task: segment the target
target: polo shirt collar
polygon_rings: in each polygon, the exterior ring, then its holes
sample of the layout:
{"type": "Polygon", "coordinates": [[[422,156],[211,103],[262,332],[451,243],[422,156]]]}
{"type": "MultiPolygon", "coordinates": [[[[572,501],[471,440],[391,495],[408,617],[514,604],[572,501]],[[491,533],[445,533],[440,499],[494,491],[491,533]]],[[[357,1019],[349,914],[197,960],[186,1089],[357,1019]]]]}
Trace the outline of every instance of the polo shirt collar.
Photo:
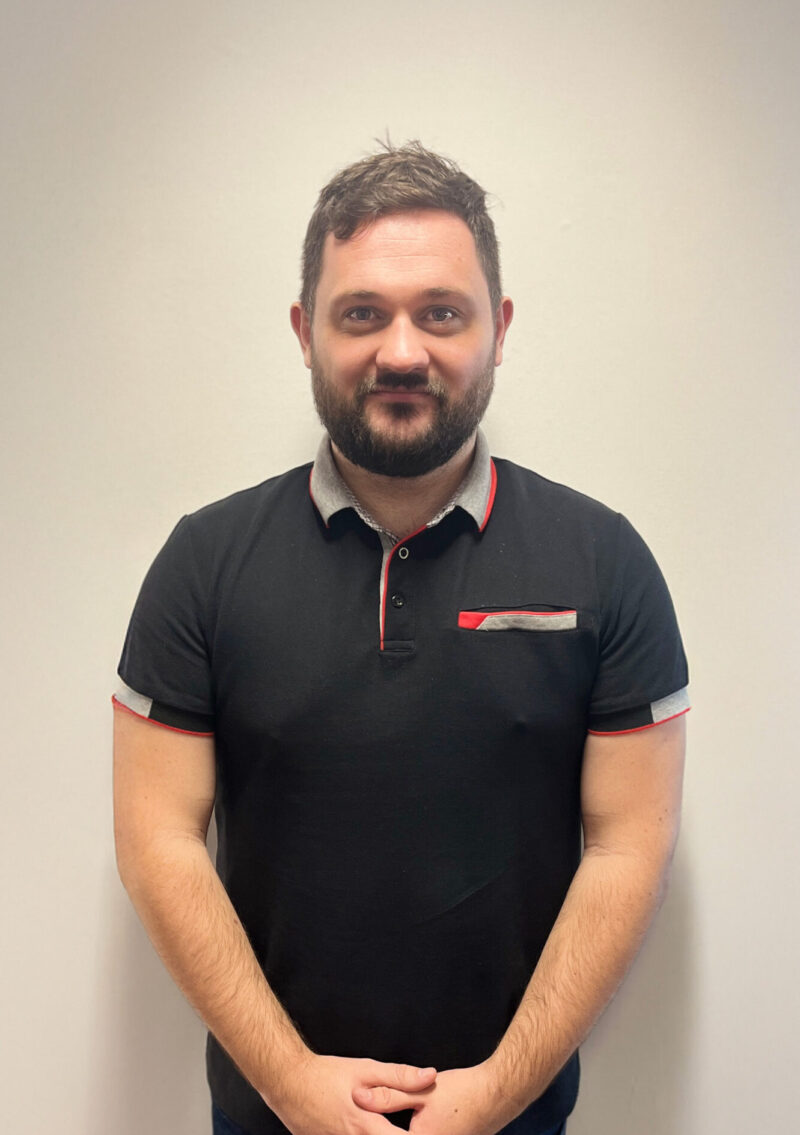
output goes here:
{"type": "MultiPolygon", "coordinates": [[[[495,495],[496,472],[483,431],[478,430],[474,455],[470,468],[452,498],[426,526],[433,527],[458,506],[471,517],[481,532],[488,521],[495,495]]],[[[325,434],[320,443],[310,476],[310,493],[313,502],[327,527],[335,513],[348,509],[354,510],[366,524],[379,532],[384,531],[363,508],[345,483],[335,463],[331,449],[329,436],[325,434]]]]}

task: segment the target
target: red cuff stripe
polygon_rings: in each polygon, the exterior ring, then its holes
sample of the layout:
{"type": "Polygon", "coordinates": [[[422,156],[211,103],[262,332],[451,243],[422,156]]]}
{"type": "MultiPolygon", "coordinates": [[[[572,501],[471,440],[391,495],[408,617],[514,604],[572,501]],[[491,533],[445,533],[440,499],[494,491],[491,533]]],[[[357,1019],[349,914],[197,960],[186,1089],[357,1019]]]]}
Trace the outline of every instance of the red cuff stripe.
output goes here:
{"type": "Polygon", "coordinates": [[[130,714],[141,720],[148,722],[165,729],[181,734],[194,736],[211,737],[215,736],[213,732],[204,732],[181,729],[177,727],[165,724],[155,719],[138,713],[118,700],[115,695],[112,695],[112,703],[115,710],[120,710],[130,714]]]}
{"type": "Polygon", "coordinates": [[[652,722],[646,725],[622,730],[603,731],[590,729],[586,730],[589,734],[599,736],[616,736],[638,732],[645,730],[654,728],[666,722],[677,718],[684,715],[690,711],[691,707],[687,708],[669,717],[657,722],[652,722]]]}

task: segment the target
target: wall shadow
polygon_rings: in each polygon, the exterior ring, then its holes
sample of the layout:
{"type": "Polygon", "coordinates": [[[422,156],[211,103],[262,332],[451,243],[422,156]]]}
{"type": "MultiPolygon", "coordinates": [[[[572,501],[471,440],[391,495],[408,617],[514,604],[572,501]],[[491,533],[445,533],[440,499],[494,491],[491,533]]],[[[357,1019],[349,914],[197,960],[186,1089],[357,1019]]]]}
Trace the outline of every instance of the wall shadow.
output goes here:
{"type": "MultiPolygon", "coordinates": [[[[105,912],[105,930],[97,944],[95,1030],[94,1054],[88,1076],[88,1093],[84,1128],[86,1135],[143,1135],[202,1135],[210,1130],[210,1099],[205,1077],[204,1057],[206,1030],[169,975],[146,935],[110,860],[103,882],[102,908],[105,912]]],[[[210,850],[214,853],[217,840],[211,839],[210,850]]]]}
{"type": "Polygon", "coordinates": [[[579,1101],[568,1126],[569,1135],[685,1135],[694,1050],[693,1021],[698,1003],[694,977],[696,919],[694,915],[692,884],[684,833],[682,834],[668,895],[626,980],[581,1051],[583,1075],[579,1101]]]}

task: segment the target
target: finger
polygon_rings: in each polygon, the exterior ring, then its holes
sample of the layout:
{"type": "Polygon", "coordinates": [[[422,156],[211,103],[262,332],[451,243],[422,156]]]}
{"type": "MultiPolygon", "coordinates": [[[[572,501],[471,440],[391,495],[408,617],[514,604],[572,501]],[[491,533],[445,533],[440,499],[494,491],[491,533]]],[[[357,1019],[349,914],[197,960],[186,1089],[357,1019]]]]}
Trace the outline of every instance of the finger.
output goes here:
{"type": "Polygon", "coordinates": [[[432,1067],[421,1069],[411,1065],[370,1061],[368,1071],[362,1082],[368,1087],[383,1086],[400,1090],[406,1092],[413,1092],[430,1086],[435,1082],[437,1074],[436,1069],[432,1067]]]}
{"type": "Polygon", "coordinates": [[[429,1097],[430,1090],[417,1093],[411,1093],[380,1086],[371,1088],[359,1087],[353,1088],[352,1097],[355,1103],[363,1110],[380,1113],[390,1113],[408,1109],[415,1109],[423,1105],[429,1097]]]}

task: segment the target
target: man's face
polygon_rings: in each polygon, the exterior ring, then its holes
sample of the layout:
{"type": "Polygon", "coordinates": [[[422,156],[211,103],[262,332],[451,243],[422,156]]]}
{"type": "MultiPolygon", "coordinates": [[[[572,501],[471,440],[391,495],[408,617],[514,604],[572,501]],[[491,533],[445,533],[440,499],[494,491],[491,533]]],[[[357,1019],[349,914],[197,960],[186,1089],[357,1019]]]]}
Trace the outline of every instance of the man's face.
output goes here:
{"type": "Polygon", "coordinates": [[[316,408],[334,443],[348,460],[375,473],[393,476],[419,476],[447,462],[475,432],[492,394],[494,367],[501,361],[503,339],[512,311],[510,300],[504,300],[497,315],[492,314],[488,288],[470,231],[461,218],[438,209],[391,214],[367,225],[343,242],[328,233],[312,323],[299,305],[294,305],[291,319],[311,371],[316,408]]]}

